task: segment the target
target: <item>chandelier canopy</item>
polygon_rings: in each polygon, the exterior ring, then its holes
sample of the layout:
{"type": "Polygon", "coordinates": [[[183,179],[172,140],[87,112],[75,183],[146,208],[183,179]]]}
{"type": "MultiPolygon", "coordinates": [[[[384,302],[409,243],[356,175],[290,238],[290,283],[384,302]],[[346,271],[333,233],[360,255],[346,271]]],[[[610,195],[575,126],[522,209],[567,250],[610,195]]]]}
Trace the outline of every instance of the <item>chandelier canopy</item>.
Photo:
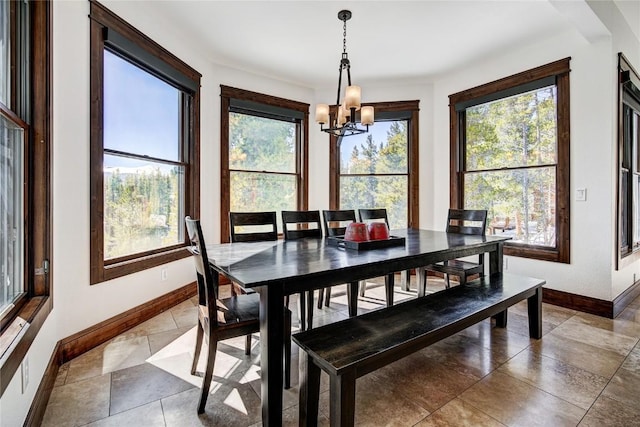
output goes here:
{"type": "Polygon", "coordinates": [[[343,51],[339,68],[339,75],[336,104],[338,107],[337,119],[330,123],[330,108],[328,104],[317,104],[315,120],[321,125],[321,130],[336,136],[348,136],[368,132],[369,126],[374,124],[374,108],[371,106],[361,106],[361,88],[351,84],[350,63],[346,49],[346,22],[351,18],[352,14],[350,10],[342,10],[338,13],[338,17],[343,23],[343,51]],[[343,101],[340,100],[341,92],[343,70],[346,70],[347,78],[347,85],[343,101]],[[358,126],[356,122],[356,112],[360,110],[360,120],[361,124],[364,128],[358,126]],[[323,126],[328,124],[328,128],[323,126]]]}

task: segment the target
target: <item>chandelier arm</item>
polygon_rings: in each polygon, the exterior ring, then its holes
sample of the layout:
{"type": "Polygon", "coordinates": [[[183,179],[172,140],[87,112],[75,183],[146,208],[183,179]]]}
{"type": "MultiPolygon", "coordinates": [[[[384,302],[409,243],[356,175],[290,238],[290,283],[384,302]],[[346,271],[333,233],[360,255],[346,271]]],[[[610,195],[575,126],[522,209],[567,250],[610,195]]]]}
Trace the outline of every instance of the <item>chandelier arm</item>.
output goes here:
{"type": "Polygon", "coordinates": [[[342,69],[343,71],[342,62],[339,68],[339,77],[337,91],[337,96],[336,105],[339,107],[341,103],[340,102],[341,80],[342,82],[342,69]]]}

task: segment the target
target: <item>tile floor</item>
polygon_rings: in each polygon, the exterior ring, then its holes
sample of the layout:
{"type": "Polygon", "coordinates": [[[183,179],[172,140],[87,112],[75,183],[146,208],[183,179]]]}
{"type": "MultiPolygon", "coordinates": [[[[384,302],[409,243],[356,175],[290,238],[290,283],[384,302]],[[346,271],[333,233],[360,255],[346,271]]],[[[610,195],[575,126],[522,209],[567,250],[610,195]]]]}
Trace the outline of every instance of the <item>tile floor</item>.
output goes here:
{"type": "MultiPolygon", "coordinates": [[[[363,426],[577,426],[640,426],[640,297],[616,319],[612,320],[543,304],[543,339],[529,340],[526,302],[510,308],[507,329],[496,328],[487,320],[424,350],[358,380],[356,424],[363,426]]],[[[43,421],[43,426],[260,426],[260,379],[258,334],[251,356],[244,356],[244,338],[229,340],[219,345],[211,391],[205,414],[197,416],[196,405],[201,378],[189,374],[195,336],[196,307],[194,297],[61,366],[43,421]]],[[[346,298],[342,289],[334,287],[331,308],[315,309],[314,326],[347,318],[346,298]]],[[[298,352],[294,344],[291,390],[284,391],[284,425],[297,425],[298,352]]],[[[384,287],[373,284],[359,303],[362,312],[383,307],[384,287]]],[[[328,426],[328,377],[323,375],[319,425],[328,426]]],[[[415,297],[415,292],[404,292],[396,288],[396,300],[415,297]]],[[[430,287],[441,288],[441,282],[430,280],[430,287]]]]}

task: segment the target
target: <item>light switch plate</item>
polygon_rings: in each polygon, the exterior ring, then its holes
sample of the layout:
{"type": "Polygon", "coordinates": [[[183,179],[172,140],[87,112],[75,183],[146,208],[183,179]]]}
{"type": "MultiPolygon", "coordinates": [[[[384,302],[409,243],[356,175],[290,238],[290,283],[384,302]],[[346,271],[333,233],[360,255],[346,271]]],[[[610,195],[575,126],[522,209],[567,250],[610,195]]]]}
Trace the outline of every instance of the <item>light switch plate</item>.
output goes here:
{"type": "Polygon", "coordinates": [[[575,200],[578,201],[586,201],[587,193],[587,189],[585,188],[577,188],[576,191],[575,200]]]}

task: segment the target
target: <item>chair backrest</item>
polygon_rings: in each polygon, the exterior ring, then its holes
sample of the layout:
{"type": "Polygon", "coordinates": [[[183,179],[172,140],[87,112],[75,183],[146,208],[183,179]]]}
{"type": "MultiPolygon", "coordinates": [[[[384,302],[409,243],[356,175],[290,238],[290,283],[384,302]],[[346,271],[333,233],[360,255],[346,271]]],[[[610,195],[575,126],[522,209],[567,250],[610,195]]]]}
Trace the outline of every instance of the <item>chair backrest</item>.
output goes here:
{"type": "Polygon", "coordinates": [[[487,210],[473,210],[449,209],[447,223],[446,232],[456,233],[470,235],[480,235],[484,236],[486,232],[487,210]]]}
{"type": "Polygon", "coordinates": [[[326,236],[340,236],[345,234],[346,230],[346,226],[344,222],[356,222],[356,215],[354,210],[323,210],[322,212],[326,236]]]}
{"type": "Polygon", "coordinates": [[[322,238],[322,229],[319,211],[282,211],[283,231],[285,240],[293,240],[303,238],[322,238]],[[309,228],[310,225],[315,225],[315,228],[309,228]]]}
{"type": "Polygon", "coordinates": [[[204,238],[199,220],[193,220],[188,215],[185,219],[186,228],[192,245],[187,249],[192,253],[196,268],[199,305],[206,306],[208,311],[209,320],[212,324],[212,326],[216,326],[218,322],[217,315],[217,306],[216,301],[218,297],[218,285],[217,274],[215,277],[209,265],[204,238]]]}
{"type": "Polygon", "coordinates": [[[231,243],[240,242],[271,241],[278,239],[276,217],[276,211],[270,212],[229,212],[230,233],[231,243]]]}
{"type": "Polygon", "coordinates": [[[387,213],[387,210],[384,208],[376,208],[374,209],[358,209],[358,214],[361,222],[372,222],[378,220],[383,220],[390,229],[387,213]]]}

